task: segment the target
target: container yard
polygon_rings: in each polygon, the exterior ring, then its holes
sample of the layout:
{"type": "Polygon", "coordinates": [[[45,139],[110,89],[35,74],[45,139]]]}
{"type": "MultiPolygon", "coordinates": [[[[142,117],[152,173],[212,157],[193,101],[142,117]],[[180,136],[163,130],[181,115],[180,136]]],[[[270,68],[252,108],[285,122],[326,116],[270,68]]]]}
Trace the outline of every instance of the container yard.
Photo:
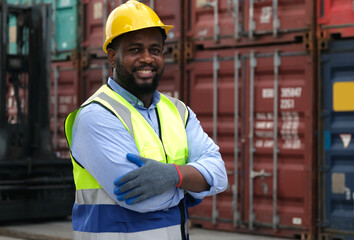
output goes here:
{"type": "MultiPolygon", "coordinates": [[[[354,240],[354,143],[352,139],[354,132],[354,1],[348,0],[141,0],[159,15],[163,23],[174,26],[167,36],[165,47],[166,55],[164,72],[158,90],[183,101],[197,114],[203,128],[218,145],[227,169],[229,185],[225,192],[205,198],[201,204],[188,210],[192,229],[191,240],[214,233],[220,238],[225,232],[225,239],[253,239],[354,240]]],[[[0,65],[0,223],[0,237],[4,228],[10,228],[26,221],[62,220],[70,216],[75,192],[69,151],[64,132],[64,120],[69,113],[77,108],[113,74],[103,49],[105,21],[112,9],[127,1],[119,0],[1,0],[0,5],[1,54],[0,65]],[[42,88],[31,88],[32,83],[42,88]]],[[[72,239],[70,234],[59,236],[65,239],[72,239]]]]}

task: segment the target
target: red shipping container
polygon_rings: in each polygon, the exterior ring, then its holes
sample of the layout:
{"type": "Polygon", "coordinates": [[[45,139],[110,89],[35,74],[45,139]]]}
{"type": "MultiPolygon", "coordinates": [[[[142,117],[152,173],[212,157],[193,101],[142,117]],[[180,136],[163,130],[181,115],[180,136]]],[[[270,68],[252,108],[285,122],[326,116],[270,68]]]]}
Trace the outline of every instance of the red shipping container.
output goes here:
{"type": "Polygon", "coordinates": [[[82,3],[82,29],[83,33],[82,38],[82,47],[84,51],[89,55],[93,55],[95,57],[103,57],[106,55],[102,48],[105,38],[104,33],[104,29],[105,23],[109,13],[112,9],[111,2],[106,0],[83,0],[82,3]]]}
{"type": "Polygon", "coordinates": [[[107,58],[103,59],[93,59],[89,60],[87,68],[83,68],[83,84],[84,92],[82,102],[86,101],[89,97],[99,89],[102,85],[106,83],[109,76],[112,76],[112,71],[107,58]]]}
{"type": "Polygon", "coordinates": [[[70,158],[66,138],[64,132],[64,123],[65,119],[69,113],[76,109],[79,105],[80,88],[79,75],[79,70],[74,67],[72,61],[67,61],[63,62],[52,62],[51,67],[51,77],[52,81],[51,96],[51,119],[50,123],[52,132],[53,148],[59,158],[70,158]]]}
{"type": "Polygon", "coordinates": [[[274,1],[270,0],[258,1],[240,1],[216,0],[212,1],[204,0],[187,1],[187,6],[186,10],[190,11],[189,21],[186,27],[189,36],[198,45],[202,45],[204,48],[233,46],[256,45],[272,44],[276,43],[297,41],[298,38],[307,37],[309,32],[313,30],[314,4],[312,0],[298,0],[294,1],[284,0],[274,1]]]}
{"type": "Polygon", "coordinates": [[[328,34],[340,34],[341,37],[354,37],[354,4],[352,0],[317,0],[318,27],[321,32],[326,31],[326,33],[322,33],[322,37],[329,37],[328,34]]]}
{"type": "Polygon", "coordinates": [[[302,44],[291,44],[272,47],[257,47],[250,49],[228,49],[196,52],[194,60],[187,65],[190,82],[190,106],[196,113],[204,129],[218,144],[226,166],[229,177],[229,188],[224,192],[216,196],[204,199],[202,204],[190,209],[190,215],[193,223],[207,228],[232,231],[249,232],[259,234],[290,237],[297,236],[312,236],[315,232],[316,209],[315,128],[315,74],[313,57],[305,51],[302,44]]]}

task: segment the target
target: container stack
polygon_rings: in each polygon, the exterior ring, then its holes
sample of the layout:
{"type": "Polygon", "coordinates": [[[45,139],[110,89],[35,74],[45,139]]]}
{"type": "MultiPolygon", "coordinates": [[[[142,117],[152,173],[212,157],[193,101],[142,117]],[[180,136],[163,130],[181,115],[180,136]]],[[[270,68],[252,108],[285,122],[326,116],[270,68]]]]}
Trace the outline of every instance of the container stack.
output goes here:
{"type": "Polygon", "coordinates": [[[190,209],[191,223],[207,228],[232,231],[247,232],[258,234],[309,239],[314,236],[316,229],[316,168],[316,127],[316,52],[314,44],[315,28],[315,2],[310,0],[294,1],[271,0],[260,1],[194,0],[186,2],[186,11],[189,15],[186,27],[186,40],[192,48],[186,64],[189,93],[189,105],[196,113],[203,127],[219,146],[228,171],[229,187],[226,191],[216,196],[207,198],[198,206],[190,209]]]}
{"type": "Polygon", "coordinates": [[[354,8],[353,1],[335,1],[325,0],[318,2],[317,10],[318,22],[317,32],[320,57],[319,66],[321,90],[320,101],[322,104],[320,107],[321,118],[320,135],[321,145],[319,160],[319,212],[319,239],[354,239],[354,220],[353,216],[354,204],[354,171],[353,164],[354,148],[352,138],[354,131],[354,38],[354,8]]]}
{"type": "Polygon", "coordinates": [[[64,121],[67,115],[77,107],[80,100],[80,89],[82,88],[80,66],[80,25],[80,1],[74,0],[62,0],[58,1],[48,1],[52,6],[52,17],[53,21],[52,34],[52,59],[51,68],[52,72],[51,76],[52,88],[51,95],[52,97],[51,102],[52,106],[51,111],[51,124],[52,132],[53,146],[59,158],[70,158],[68,150],[67,143],[64,132],[64,121]]]}
{"type": "MultiPolygon", "coordinates": [[[[354,13],[352,0],[180,0],[173,1],[158,0],[141,0],[158,14],[164,24],[175,25],[167,37],[165,47],[166,54],[164,74],[159,86],[159,91],[185,101],[197,115],[204,129],[219,146],[228,172],[229,186],[226,191],[216,196],[207,198],[199,205],[188,210],[192,225],[213,229],[306,239],[354,239],[353,203],[354,199],[354,171],[352,166],[354,123],[354,13]]],[[[127,0],[64,0],[52,1],[8,0],[8,4],[52,4],[52,93],[51,124],[53,141],[58,157],[68,158],[69,154],[64,134],[63,123],[66,116],[100,87],[112,73],[103,49],[105,20],[111,11],[127,0]]],[[[15,94],[9,89],[8,96],[10,104],[15,102],[15,94]]],[[[16,36],[16,31],[10,29],[9,35],[10,43],[16,36]]],[[[13,103],[9,108],[16,112],[16,107],[13,103]]],[[[10,26],[17,23],[10,20],[10,26]]],[[[10,52],[17,46],[10,46],[10,52]]]]}

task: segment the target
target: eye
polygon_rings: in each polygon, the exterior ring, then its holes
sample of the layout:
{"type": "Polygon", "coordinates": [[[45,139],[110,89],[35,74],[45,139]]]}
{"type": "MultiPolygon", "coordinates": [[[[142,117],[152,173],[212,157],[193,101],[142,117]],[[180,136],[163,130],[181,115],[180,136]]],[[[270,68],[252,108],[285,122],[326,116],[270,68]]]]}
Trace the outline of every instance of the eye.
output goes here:
{"type": "Polygon", "coordinates": [[[139,53],[140,49],[138,48],[131,48],[130,47],[129,52],[134,53],[139,53]]]}
{"type": "Polygon", "coordinates": [[[158,48],[152,48],[151,51],[151,53],[156,54],[160,54],[161,52],[162,51],[158,48]]]}

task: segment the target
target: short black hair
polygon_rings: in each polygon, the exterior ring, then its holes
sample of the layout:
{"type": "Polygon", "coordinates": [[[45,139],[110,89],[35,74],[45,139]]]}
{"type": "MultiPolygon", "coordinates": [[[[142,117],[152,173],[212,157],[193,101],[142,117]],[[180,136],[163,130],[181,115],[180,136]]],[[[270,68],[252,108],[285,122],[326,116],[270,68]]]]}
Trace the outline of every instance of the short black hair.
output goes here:
{"type": "MultiPolygon", "coordinates": [[[[123,34],[113,39],[107,46],[107,51],[110,47],[111,48],[115,50],[118,48],[121,37],[122,35],[123,37],[123,34]]],[[[165,41],[167,37],[166,33],[164,29],[158,27],[159,30],[163,38],[163,44],[165,44],[165,41]]]]}

